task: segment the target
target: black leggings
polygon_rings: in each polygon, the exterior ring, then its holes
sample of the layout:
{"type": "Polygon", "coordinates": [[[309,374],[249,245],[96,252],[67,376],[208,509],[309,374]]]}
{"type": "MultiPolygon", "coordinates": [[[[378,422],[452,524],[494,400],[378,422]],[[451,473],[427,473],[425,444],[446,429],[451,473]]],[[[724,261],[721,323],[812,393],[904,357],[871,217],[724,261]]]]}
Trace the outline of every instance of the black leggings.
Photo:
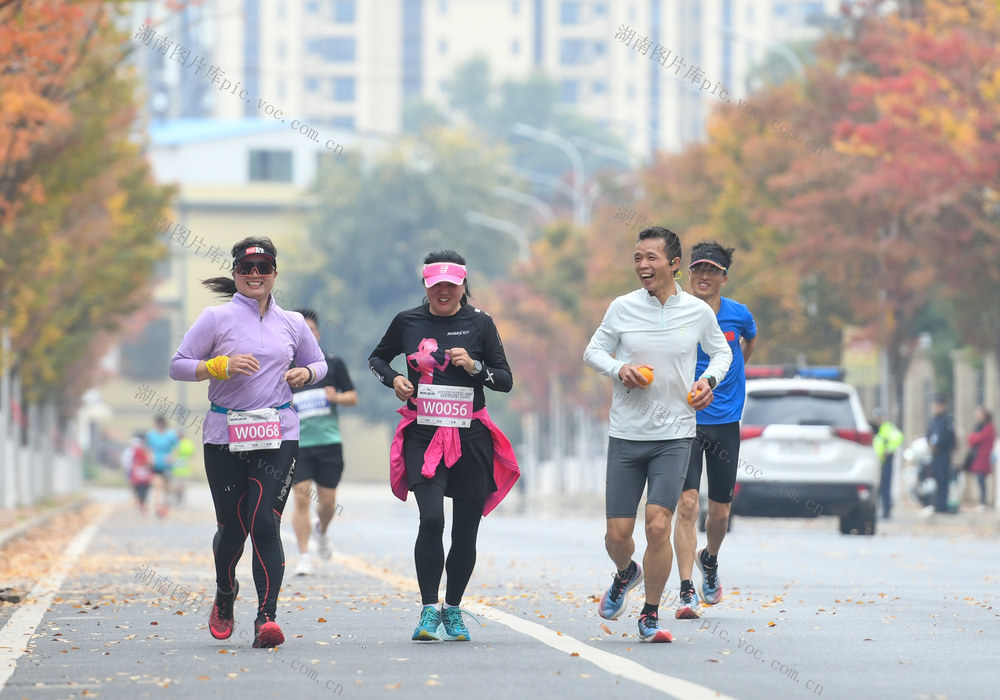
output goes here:
{"type": "Polygon", "coordinates": [[[252,568],[259,603],[258,614],[266,614],[271,621],[275,619],[277,600],[283,577],[285,560],[280,537],[281,516],[291,486],[298,448],[298,440],[287,440],[277,449],[231,453],[227,445],[204,444],[206,474],[213,498],[218,526],[213,543],[218,588],[223,591],[233,591],[236,566],[242,556],[246,539],[250,535],[253,548],[252,568]]]}
{"type": "Polygon", "coordinates": [[[486,499],[453,499],[452,543],[445,563],[443,542],[444,520],[444,487],[437,483],[430,482],[413,486],[413,492],[419,508],[420,522],[414,550],[416,569],[423,605],[436,605],[439,600],[439,589],[443,570],[447,569],[447,577],[445,603],[449,605],[460,605],[464,592],[473,572],[476,561],[476,541],[486,499]]]}

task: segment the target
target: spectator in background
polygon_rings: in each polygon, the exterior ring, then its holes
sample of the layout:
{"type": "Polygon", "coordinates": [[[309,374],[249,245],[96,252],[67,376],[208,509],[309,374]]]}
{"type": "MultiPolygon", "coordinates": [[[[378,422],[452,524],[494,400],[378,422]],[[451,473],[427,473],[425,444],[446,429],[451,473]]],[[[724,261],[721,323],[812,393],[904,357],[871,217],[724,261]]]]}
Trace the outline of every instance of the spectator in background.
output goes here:
{"type": "Polygon", "coordinates": [[[987,498],[986,493],[986,478],[993,470],[991,462],[991,456],[996,438],[992,414],[983,406],[978,406],[975,411],[976,424],[973,433],[968,436],[968,441],[970,448],[970,456],[967,462],[969,466],[969,471],[976,476],[980,491],[980,502],[977,508],[980,512],[985,511],[987,498]]]}
{"type": "Polygon", "coordinates": [[[878,460],[881,466],[881,472],[878,498],[882,508],[882,519],[890,519],[892,504],[891,489],[894,455],[904,441],[903,433],[892,423],[885,419],[881,409],[875,408],[870,423],[875,433],[873,444],[878,460]]]}
{"type": "Polygon", "coordinates": [[[948,411],[947,401],[943,395],[936,395],[934,399],[932,419],[929,424],[926,436],[931,453],[931,471],[936,484],[933,507],[933,511],[937,513],[948,513],[948,492],[952,469],[952,454],[956,447],[956,438],[953,427],[953,420],[951,415],[948,411]]]}

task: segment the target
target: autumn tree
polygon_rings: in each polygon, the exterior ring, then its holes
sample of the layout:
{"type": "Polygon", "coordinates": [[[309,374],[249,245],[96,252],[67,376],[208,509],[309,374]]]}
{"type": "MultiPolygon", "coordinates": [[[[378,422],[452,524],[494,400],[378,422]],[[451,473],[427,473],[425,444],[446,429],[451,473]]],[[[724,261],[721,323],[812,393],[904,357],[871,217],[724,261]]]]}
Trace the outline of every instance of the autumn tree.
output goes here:
{"type": "MultiPolygon", "coordinates": [[[[908,347],[928,304],[940,296],[964,301],[961,314],[967,327],[982,317],[981,294],[997,295],[1000,240],[994,193],[1000,190],[1000,147],[998,143],[1000,14],[995,4],[986,0],[957,3],[931,0],[892,4],[899,12],[887,14],[888,3],[874,2],[853,22],[849,36],[830,41],[820,54],[824,73],[837,94],[850,89],[830,141],[834,157],[802,161],[774,181],[782,192],[783,204],[767,219],[777,227],[794,233],[796,242],[788,252],[843,296],[853,321],[868,326],[886,348],[899,406],[908,347]]],[[[1000,346],[1000,329],[992,329],[990,343],[1000,346]]]]}
{"type": "Polygon", "coordinates": [[[100,2],[51,3],[40,0],[0,3],[0,55],[6,57],[0,71],[0,324],[11,336],[14,355],[0,360],[20,372],[27,399],[45,397],[71,403],[88,386],[92,371],[113,333],[149,296],[153,265],[164,252],[150,225],[139,220],[164,209],[170,190],[154,185],[140,145],[131,136],[137,120],[134,79],[123,68],[129,36],[113,26],[119,4],[100,2]]]}

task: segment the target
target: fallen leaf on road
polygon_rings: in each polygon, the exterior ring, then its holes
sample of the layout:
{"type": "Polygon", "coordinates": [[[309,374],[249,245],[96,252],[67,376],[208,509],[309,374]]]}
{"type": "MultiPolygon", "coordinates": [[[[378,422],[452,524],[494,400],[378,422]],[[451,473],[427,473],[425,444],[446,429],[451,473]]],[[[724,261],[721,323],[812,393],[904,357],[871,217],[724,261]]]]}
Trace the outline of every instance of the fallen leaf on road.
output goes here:
{"type": "Polygon", "coordinates": [[[605,624],[602,623],[600,626],[603,631],[608,635],[612,634],[612,632],[609,627],[605,624]]]}
{"type": "Polygon", "coordinates": [[[397,683],[390,685],[384,686],[387,688],[385,689],[393,690],[398,689],[401,687],[401,683],[397,681],[397,683]]]}
{"type": "Polygon", "coordinates": [[[575,652],[573,652],[569,655],[572,657],[579,657],[579,653],[575,652]]]}

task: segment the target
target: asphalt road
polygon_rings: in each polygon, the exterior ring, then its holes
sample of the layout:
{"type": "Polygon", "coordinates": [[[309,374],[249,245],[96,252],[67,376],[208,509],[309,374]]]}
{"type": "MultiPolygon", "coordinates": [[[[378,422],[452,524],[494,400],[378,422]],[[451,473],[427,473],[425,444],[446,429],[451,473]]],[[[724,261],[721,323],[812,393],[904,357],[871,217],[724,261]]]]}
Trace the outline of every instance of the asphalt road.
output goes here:
{"type": "MultiPolygon", "coordinates": [[[[255,603],[248,555],[241,562],[236,634],[223,643],[208,635],[207,616],[214,590],[210,548],[215,523],[206,489],[192,489],[188,505],[163,521],[137,514],[120,491],[95,494],[105,505],[89,527],[81,527],[49,575],[38,581],[27,601],[0,614],[0,699],[113,698],[513,698],[851,698],[991,698],[996,696],[1000,543],[953,528],[940,533],[910,527],[905,519],[882,527],[875,537],[842,537],[833,521],[739,519],[719,558],[726,598],[697,621],[677,621],[666,607],[660,617],[676,639],[673,644],[640,645],[635,628],[642,596],[632,593],[628,614],[613,622],[597,617],[596,601],[610,581],[612,567],[604,551],[601,503],[588,498],[567,509],[501,507],[481,527],[479,561],[465,603],[482,625],[470,619],[471,643],[416,643],[409,640],[420,611],[411,555],[417,516],[415,503],[393,500],[386,487],[346,484],[340,489],[342,512],[332,528],[335,556],[310,577],[285,576],[278,614],[288,642],[275,651],[250,648],[255,603]]],[[[289,574],[295,562],[290,523],[285,522],[289,574]]],[[[673,572],[667,592],[671,600],[678,583],[673,572]]]]}

